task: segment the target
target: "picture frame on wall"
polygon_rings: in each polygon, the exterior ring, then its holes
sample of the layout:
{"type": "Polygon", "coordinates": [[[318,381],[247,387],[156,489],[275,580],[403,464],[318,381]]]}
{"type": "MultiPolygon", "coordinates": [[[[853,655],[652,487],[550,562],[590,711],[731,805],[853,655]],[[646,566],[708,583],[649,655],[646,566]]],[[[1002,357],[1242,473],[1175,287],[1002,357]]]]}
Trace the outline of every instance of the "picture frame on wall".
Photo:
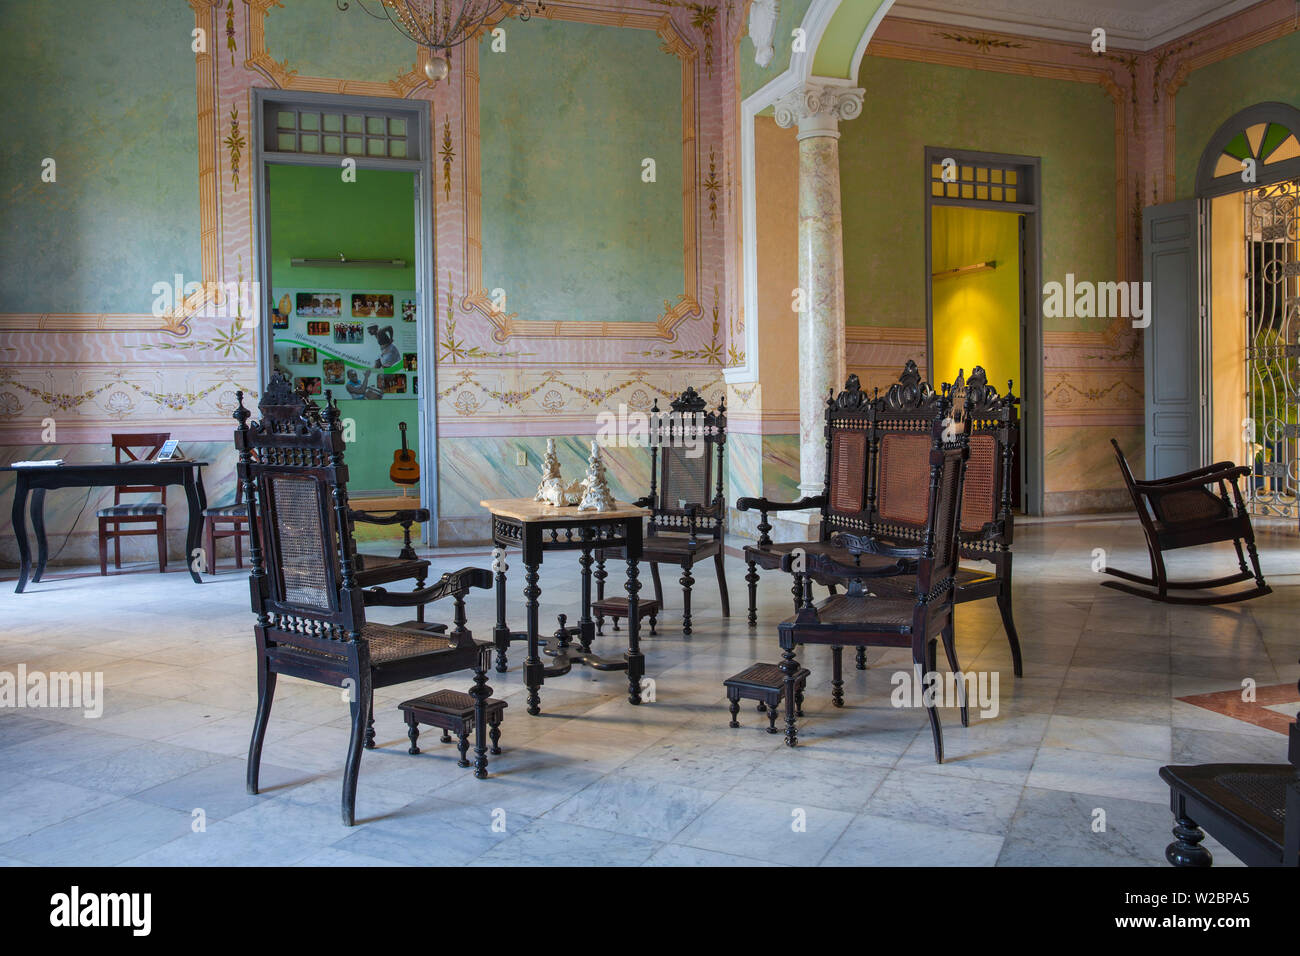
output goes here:
{"type": "Polygon", "coordinates": [[[407,390],[407,376],[403,373],[395,374],[381,374],[379,377],[379,385],[384,394],[405,394],[407,390]]]}
{"type": "Polygon", "coordinates": [[[392,318],[394,314],[394,298],[393,294],[373,293],[353,293],[351,315],[355,318],[392,318]]]}
{"type": "Polygon", "coordinates": [[[414,300],[410,299],[404,299],[401,304],[401,317],[403,322],[416,322],[416,304],[414,300]]]}
{"type": "Polygon", "coordinates": [[[308,321],[306,331],[309,336],[328,336],[330,333],[330,323],[325,321],[308,321]]]}
{"type": "Polygon", "coordinates": [[[337,344],[362,344],[364,340],[364,331],[362,323],[356,322],[335,322],[333,326],[333,341],[337,344]]]}
{"type": "Polygon", "coordinates": [[[296,379],[296,385],[300,390],[304,390],[307,395],[320,395],[322,392],[322,382],[320,377],[314,376],[308,377],[300,377],[296,379]]]}
{"type": "Polygon", "coordinates": [[[315,292],[298,292],[296,296],[296,311],[299,316],[312,317],[341,317],[342,294],[338,292],[319,293],[315,292]]]}
{"type": "Polygon", "coordinates": [[[313,347],[293,347],[288,350],[287,360],[289,364],[304,365],[315,365],[318,360],[317,350],[313,347]]]}
{"type": "Polygon", "coordinates": [[[326,359],[322,365],[324,385],[341,385],[345,384],[345,363],[341,360],[336,360],[326,359]]]}

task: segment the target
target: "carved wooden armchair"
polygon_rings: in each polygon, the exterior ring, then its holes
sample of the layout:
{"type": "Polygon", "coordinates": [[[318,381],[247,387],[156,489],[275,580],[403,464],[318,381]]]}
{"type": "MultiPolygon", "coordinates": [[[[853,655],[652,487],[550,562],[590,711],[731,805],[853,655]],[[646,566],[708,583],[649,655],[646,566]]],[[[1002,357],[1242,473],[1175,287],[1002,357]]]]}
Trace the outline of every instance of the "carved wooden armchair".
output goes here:
{"type": "Polygon", "coordinates": [[[1117,442],[1111,439],[1119,467],[1136,510],[1147,544],[1151,566],[1150,578],[1106,566],[1105,573],[1154,588],[1156,592],[1117,582],[1103,582],[1103,586],[1165,603],[1201,605],[1232,603],[1271,593],[1262,576],[1251,522],[1241,494],[1240,479],[1250,474],[1250,468],[1224,461],[1175,476],[1146,481],[1136,481],[1117,442]],[[1214,579],[1179,581],[1169,580],[1163,557],[1165,551],[1227,541],[1234,544],[1240,571],[1214,579]],[[1169,589],[1214,589],[1253,579],[1254,586],[1223,594],[1207,594],[1189,597],[1169,595],[1169,589]]]}
{"type": "Polygon", "coordinates": [[[342,793],[342,819],[347,826],[354,823],[356,789],[362,748],[373,745],[373,689],[473,668],[475,675],[470,694],[475,701],[477,777],[487,776],[486,707],[491,691],[486,678],[492,644],[474,641],[465,624],[464,599],[470,587],[491,587],[491,573],[485,569],[467,568],[444,576],[437,584],[406,595],[364,595],[357,581],[346,486],[348,475],[338,409],[327,391],[324,411],[304,398],[296,416],[288,415],[284,406],[269,407],[261,420],[252,422],[240,391],[234,438],[239,457],[238,474],[249,510],[252,609],[257,617],[258,704],[247,764],[247,792],[257,794],[261,752],[279,674],[349,689],[351,726],[342,793]],[[451,596],[456,604],[454,631],[445,636],[423,629],[366,622],[365,607],[369,602],[403,607],[451,596]]]}
{"type": "MultiPolygon", "coordinates": [[[[871,534],[879,491],[875,463],[879,450],[879,422],[885,418],[910,422],[921,431],[942,420],[946,407],[941,396],[922,380],[916,364],[908,359],[897,383],[892,384],[883,396],[862,391],[858,377],[850,374],[843,392],[828,399],[826,415],[827,466],[823,493],[793,502],[775,502],[765,498],[742,497],[735,502],[738,511],[759,510],[758,541],[744,548],[749,596],[749,625],[756,625],[758,568],[777,569],[790,554],[830,553],[842,565],[855,565],[855,557],[832,539],[840,531],[856,534],[871,534]],[[774,543],[770,537],[769,514],[814,508],[821,509],[820,533],[816,540],[774,543]]],[[[819,572],[803,573],[795,560],[792,593],[796,610],[812,601],[811,583],[815,581],[834,589],[837,577],[819,572]]],[[[923,450],[921,457],[922,467],[927,456],[923,450]]]]}
{"type": "MultiPolygon", "coordinates": [[[[968,454],[967,436],[959,433],[944,441],[941,421],[924,431],[900,430],[881,436],[881,446],[896,445],[908,464],[882,474],[878,491],[881,513],[890,518],[895,540],[843,531],[835,533],[833,541],[855,560],[846,564],[840,554],[822,550],[805,555],[810,572],[845,580],[847,592],[832,594],[816,606],[808,600],[778,628],[785,679],[786,744],[796,746],[797,680],[802,668],[793,651],[796,645],[822,644],[832,646],[834,704],[842,704],[842,651],[845,646],[911,647],[917,681],[937,680],[937,639],[943,639],[956,680],[964,725],[968,719],[960,673],[953,654],[953,612],[957,566],[962,481],[968,454]],[[879,581],[891,581],[894,590],[884,594],[871,594],[879,581]],[[917,461],[914,446],[927,446],[917,461]]],[[[943,760],[942,730],[932,695],[920,694],[931,725],[936,763],[943,760]]],[[[790,553],[783,558],[783,568],[792,571],[796,556],[790,553]]]]}
{"type": "MultiPolygon", "coordinates": [[[[690,387],[670,403],[670,413],[662,419],[656,402],[651,414],[658,425],[651,447],[650,493],[633,503],[652,510],[643,544],[642,561],[649,562],[658,609],[664,606],[659,563],[678,565],[683,571],[679,580],[683,590],[683,634],[691,634],[692,568],[696,562],[712,556],[718,581],[723,617],[729,617],[729,597],[725,576],[724,538],[726,511],[723,495],[726,430],[725,400],[721,401],[716,411],[707,411],[705,399],[690,387]]],[[[596,552],[597,603],[604,601],[605,558],[623,558],[622,548],[596,552]]]]}
{"type": "MultiPolygon", "coordinates": [[[[962,517],[959,532],[961,560],[986,563],[992,566],[959,567],[956,577],[955,604],[995,597],[1012,655],[1015,676],[1022,676],[1022,655],[1013,616],[1012,595],[1012,550],[1013,530],[1012,491],[1019,434],[1019,399],[1009,392],[1003,397],[988,382],[984,368],[976,366],[967,382],[961,372],[950,388],[950,397],[964,405],[963,415],[970,448],[963,489],[962,517]]],[[[882,411],[882,421],[908,414],[905,409],[882,411]]],[[[872,513],[872,532],[876,532],[880,514],[872,513]]],[[[877,471],[888,465],[882,454],[877,471]]],[[[859,653],[859,668],[865,663],[859,653]]]]}
{"type": "MultiPolygon", "coordinates": [[[[423,588],[431,563],[419,557],[410,545],[408,533],[403,550],[396,556],[358,553],[355,557],[354,572],[359,588],[373,589],[379,586],[413,580],[416,591],[423,588]]],[[[303,401],[313,401],[304,391],[295,391],[289,379],[279,372],[273,374],[259,402],[259,409],[264,416],[289,416],[294,419],[300,414],[303,401]]],[[[430,517],[427,509],[420,508],[398,515],[373,513],[362,510],[349,509],[350,521],[383,525],[398,524],[414,515],[414,520],[425,523],[430,517]]],[[[416,623],[424,623],[425,611],[424,605],[414,605],[416,609],[416,623]]],[[[440,632],[446,632],[446,624],[433,624],[430,629],[440,632]]]]}

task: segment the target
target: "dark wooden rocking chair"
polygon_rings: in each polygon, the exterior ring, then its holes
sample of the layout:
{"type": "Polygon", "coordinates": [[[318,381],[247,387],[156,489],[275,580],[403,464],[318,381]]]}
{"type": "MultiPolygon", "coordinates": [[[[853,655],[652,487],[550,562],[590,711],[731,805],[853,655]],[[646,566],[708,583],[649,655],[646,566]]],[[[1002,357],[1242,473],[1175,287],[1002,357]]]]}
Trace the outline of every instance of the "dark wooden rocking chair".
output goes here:
{"type": "Polygon", "coordinates": [[[1271,593],[1262,576],[1252,526],[1240,489],[1240,478],[1250,475],[1250,468],[1225,461],[1166,478],[1144,481],[1135,480],[1117,441],[1111,440],[1117,460],[1141,524],[1150,556],[1152,576],[1146,577],[1106,566],[1105,573],[1157,589],[1153,592],[1118,582],[1105,581],[1102,586],[1170,604],[1214,605],[1238,602],[1271,593]],[[1218,578],[1189,581],[1170,581],[1162,554],[1167,551],[1232,540],[1239,563],[1239,572],[1218,578]],[[1254,586],[1228,593],[1193,596],[1171,596],[1168,590],[1210,590],[1254,579],[1254,586]],[[1209,488],[1217,485],[1218,495],[1209,488]]]}
{"type": "MultiPolygon", "coordinates": [[[[650,493],[633,503],[652,510],[643,544],[642,560],[650,564],[656,606],[642,609],[645,614],[663,609],[663,598],[659,564],[679,565],[682,572],[679,582],[683,590],[682,630],[685,635],[692,634],[691,607],[693,579],[692,570],[696,562],[712,557],[718,582],[722,615],[729,618],[729,597],[725,575],[724,537],[726,512],[723,490],[726,431],[725,399],[715,411],[706,411],[706,401],[690,386],[670,404],[670,414],[660,422],[657,401],[651,413],[659,424],[659,443],[651,445],[650,493]],[[691,455],[688,443],[700,442],[701,454],[691,455]]],[[[597,605],[604,604],[605,558],[624,558],[623,549],[596,551],[597,605]]],[[[597,628],[603,623],[603,615],[597,606],[597,628]]],[[[617,604],[625,609],[626,599],[617,599],[617,604]]]]}
{"type": "Polygon", "coordinates": [[[349,689],[351,727],[342,792],[342,820],[348,827],[354,823],[357,780],[363,748],[373,746],[373,689],[473,668],[474,672],[475,777],[487,777],[487,706],[491,691],[486,678],[493,645],[474,641],[465,624],[464,599],[470,587],[491,587],[491,572],[473,567],[445,575],[435,585],[407,594],[365,595],[357,582],[346,486],[348,475],[338,409],[327,391],[324,411],[305,398],[295,413],[287,406],[268,406],[261,420],[252,422],[239,392],[234,439],[239,456],[238,474],[249,511],[252,609],[256,615],[258,704],[247,764],[247,792],[258,793],[260,757],[279,674],[349,689]],[[424,629],[366,622],[365,605],[415,606],[450,596],[455,600],[455,628],[446,636],[424,629]]]}
{"type": "Polygon", "coordinates": [[[1161,767],[1159,776],[1170,786],[1175,841],[1166,848],[1166,859],[1176,867],[1211,867],[1212,853],[1200,844],[1206,830],[1247,865],[1300,867],[1300,714],[1289,728],[1288,764],[1217,764],[1161,767]]]}
{"type": "MultiPolygon", "coordinates": [[[[796,645],[831,645],[833,657],[833,703],[842,703],[842,651],[845,646],[910,647],[918,679],[937,672],[937,640],[942,638],[959,688],[963,687],[953,652],[953,614],[962,482],[968,454],[967,436],[959,434],[944,442],[938,421],[929,432],[899,432],[883,436],[882,443],[931,446],[907,474],[902,468],[883,479],[880,490],[886,514],[897,514],[904,531],[897,542],[839,531],[834,542],[855,557],[853,565],[840,561],[838,555],[822,551],[806,554],[807,569],[847,581],[847,592],[832,594],[819,604],[804,603],[794,616],[778,625],[782,651],[781,671],[785,676],[786,745],[797,745],[798,682],[803,669],[794,652],[796,645]],[[867,590],[878,580],[909,581],[908,590],[874,596],[867,590]]],[[[940,718],[930,695],[921,695],[931,726],[936,763],[944,760],[940,718]]],[[[793,570],[795,555],[783,558],[784,569],[793,570]]],[[[968,720],[968,709],[963,698],[961,709],[963,724],[968,720]]],[[[866,495],[865,480],[857,494],[866,495]]]]}

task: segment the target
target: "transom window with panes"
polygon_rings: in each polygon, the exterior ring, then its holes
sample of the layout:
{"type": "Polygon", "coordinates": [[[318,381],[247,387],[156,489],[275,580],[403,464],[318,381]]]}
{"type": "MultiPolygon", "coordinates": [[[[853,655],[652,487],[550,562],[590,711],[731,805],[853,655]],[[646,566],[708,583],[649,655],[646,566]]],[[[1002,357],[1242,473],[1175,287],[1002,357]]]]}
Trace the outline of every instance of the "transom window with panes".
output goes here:
{"type": "Polygon", "coordinates": [[[1010,205],[1033,202],[1028,181],[1029,171],[1021,166],[991,162],[974,162],[964,158],[954,158],[945,164],[944,158],[932,154],[929,166],[930,194],[935,200],[951,200],[1010,205]]]}
{"type": "Polygon", "coordinates": [[[418,159],[418,142],[414,134],[418,126],[414,113],[396,110],[318,108],[298,105],[266,104],[266,141],[268,152],[345,156],[381,159],[418,159]]]}

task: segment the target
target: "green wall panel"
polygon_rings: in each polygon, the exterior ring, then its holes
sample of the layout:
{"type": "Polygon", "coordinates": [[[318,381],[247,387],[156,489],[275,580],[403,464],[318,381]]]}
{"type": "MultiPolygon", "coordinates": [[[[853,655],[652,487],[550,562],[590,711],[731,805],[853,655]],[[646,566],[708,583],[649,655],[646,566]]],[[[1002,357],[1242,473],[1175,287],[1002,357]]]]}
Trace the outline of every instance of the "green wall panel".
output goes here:
{"type": "Polygon", "coordinates": [[[507,312],[518,312],[521,320],[654,321],[684,290],[682,243],[682,174],[681,69],[678,57],[660,52],[660,38],[651,31],[538,20],[507,26],[507,52],[492,53],[489,36],[480,46],[480,114],[482,171],[483,277],[488,290],[505,289],[507,312]],[[642,160],[648,156],[656,161],[656,182],[642,182],[642,160]]]}
{"type": "Polygon", "coordinates": [[[754,57],[755,47],[748,35],[748,20],[742,28],[743,33],[738,50],[742,99],[755,92],[768,82],[784,73],[790,64],[794,29],[799,27],[811,4],[811,0],[785,0],[780,5],[773,41],[774,54],[767,67],[757,66],[754,57]]]}
{"type": "MultiPolygon", "coordinates": [[[[282,0],[283,6],[270,8],[265,19],[266,48],[272,57],[303,75],[365,81],[386,81],[409,71],[417,60],[417,48],[385,19],[379,20],[367,15],[359,3],[353,3],[347,11],[339,11],[334,0],[282,0]]],[[[367,5],[377,13],[381,4],[367,0],[367,5]]]]}
{"type": "Polygon", "coordinates": [[[201,281],[195,62],[189,43],[195,15],[187,4],[144,0],[39,2],[14,0],[0,5],[0,56],[7,80],[0,117],[5,129],[0,156],[5,193],[0,219],[0,312],[150,312],[153,284],[183,273],[186,281],[201,281]],[[42,161],[48,156],[56,161],[57,182],[41,182],[42,161]]]}
{"type": "MultiPolygon", "coordinates": [[[[844,240],[846,324],[924,328],[925,322],[924,151],[927,145],[1041,157],[1044,281],[1061,280],[1070,271],[1080,280],[1109,281],[1115,280],[1115,164],[1113,104],[1098,85],[1037,79],[866,56],[858,80],[867,91],[862,116],[841,124],[840,157],[844,240]]],[[[1065,318],[1044,320],[1045,329],[1101,330],[1110,319],[1065,318]]]]}

